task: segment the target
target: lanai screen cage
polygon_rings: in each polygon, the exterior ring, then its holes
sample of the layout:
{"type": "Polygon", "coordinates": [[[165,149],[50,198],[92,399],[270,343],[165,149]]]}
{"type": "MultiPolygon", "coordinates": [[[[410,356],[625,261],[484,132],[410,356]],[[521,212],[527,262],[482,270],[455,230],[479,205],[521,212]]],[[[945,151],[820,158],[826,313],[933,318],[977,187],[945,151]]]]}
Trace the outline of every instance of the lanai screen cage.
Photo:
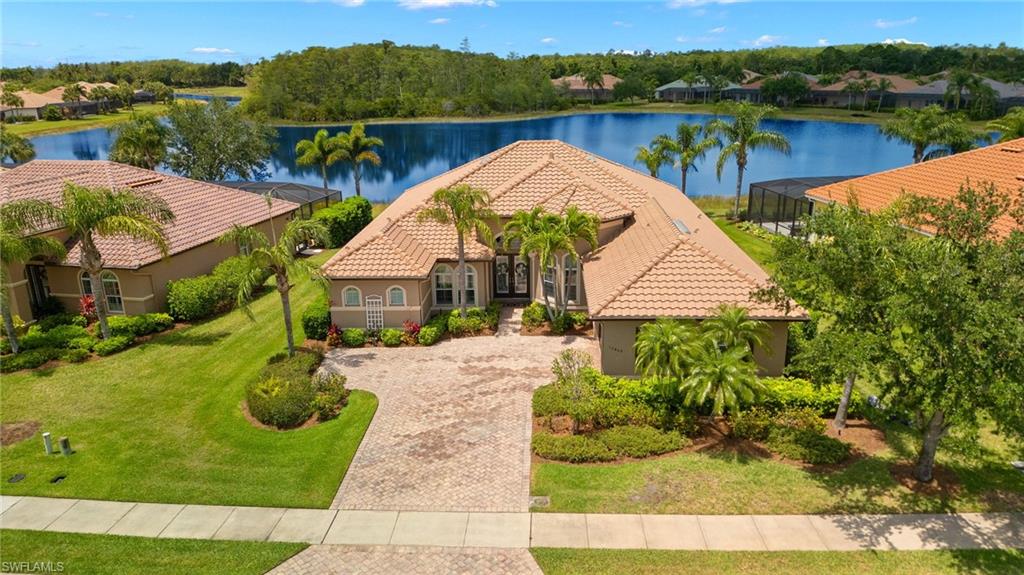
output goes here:
{"type": "Polygon", "coordinates": [[[813,213],[813,202],[805,196],[805,192],[810,189],[853,178],[858,176],[833,176],[831,177],[808,177],[788,178],[751,183],[749,187],[747,210],[747,220],[757,223],[769,231],[790,235],[799,231],[801,218],[813,213]]]}
{"type": "Polygon", "coordinates": [[[314,210],[329,205],[342,199],[341,191],[297,183],[287,182],[241,181],[222,181],[214,183],[260,195],[264,195],[268,193],[275,198],[293,202],[300,205],[299,213],[301,217],[310,217],[314,210]]]}

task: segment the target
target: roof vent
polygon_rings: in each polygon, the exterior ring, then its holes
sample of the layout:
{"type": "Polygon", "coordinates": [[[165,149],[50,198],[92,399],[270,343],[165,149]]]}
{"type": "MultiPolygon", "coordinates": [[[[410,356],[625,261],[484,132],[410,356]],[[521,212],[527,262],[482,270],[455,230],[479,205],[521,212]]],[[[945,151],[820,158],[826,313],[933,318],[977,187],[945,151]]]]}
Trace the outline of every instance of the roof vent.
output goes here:
{"type": "Polygon", "coordinates": [[[126,183],[126,187],[131,188],[137,188],[153,184],[160,182],[164,178],[158,177],[151,177],[143,179],[134,181],[126,183]]]}
{"type": "Polygon", "coordinates": [[[690,230],[681,219],[673,219],[672,221],[675,226],[681,233],[688,234],[690,233],[690,230]]]}
{"type": "Polygon", "coordinates": [[[999,148],[1001,151],[1013,153],[1020,153],[1024,152],[1024,149],[1018,147],[1014,147],[1007,146],[999,148]]]}

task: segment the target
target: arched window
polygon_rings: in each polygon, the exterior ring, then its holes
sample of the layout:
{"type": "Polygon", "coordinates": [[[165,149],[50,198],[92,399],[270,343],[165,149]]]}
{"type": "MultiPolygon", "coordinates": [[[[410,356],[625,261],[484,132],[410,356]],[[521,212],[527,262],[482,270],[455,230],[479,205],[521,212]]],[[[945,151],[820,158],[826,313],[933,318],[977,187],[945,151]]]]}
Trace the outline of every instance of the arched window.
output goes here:
{"type": "Polygon", "coordinates": [[[349,286],[343,289],[343,307],[359,307],[361,304],[361,291],[357,288],[353,286],[349,286]]]}
{"type": "Polygon", "coordinates": [[[565,293],[565,298],[568,303],[577,303],[579,299],[579,262],[573,254],[566,254],[563,259],[563,266],[565,293]]]}
{"type": "Polygon", "coordinates": [[[451,305],[455,302],[454,293],[454,285],[452,268],[444,264],[436,266],[433,277],[433,288],[435,305],[451,305]]]}
{"type": "Polygon", "coordinates": [[[388,306],[405,306],[406,298],[406,294],[404,288],[397,286],[393,286],[389,288],[387,293],[388,297],[388,306]]]}
{"type": "MultiPolygon", "coordinates": [[[[112,313],[124,313],[124,306],[118,278],[112,271],[103,271],[101,275],[104,290],[106,297],[108,310],[112,313]]],[[[83,271],[80,275],[81,291],[82,295],[93,295],[92,283],[88,273],[83,271]]]]}

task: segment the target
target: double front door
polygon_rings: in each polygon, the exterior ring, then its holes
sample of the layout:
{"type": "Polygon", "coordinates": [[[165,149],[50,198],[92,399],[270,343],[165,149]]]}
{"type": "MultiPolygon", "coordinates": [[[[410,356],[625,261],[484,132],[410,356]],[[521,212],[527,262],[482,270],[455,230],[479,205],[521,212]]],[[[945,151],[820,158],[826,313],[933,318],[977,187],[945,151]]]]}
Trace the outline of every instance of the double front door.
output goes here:
{"type": "Polygon", "coordinates": [[[529,260],[513,254],[500,254],[495,257],[494,274],[495,298],[530,298],[529,288],[530,280],[529,260]]]}

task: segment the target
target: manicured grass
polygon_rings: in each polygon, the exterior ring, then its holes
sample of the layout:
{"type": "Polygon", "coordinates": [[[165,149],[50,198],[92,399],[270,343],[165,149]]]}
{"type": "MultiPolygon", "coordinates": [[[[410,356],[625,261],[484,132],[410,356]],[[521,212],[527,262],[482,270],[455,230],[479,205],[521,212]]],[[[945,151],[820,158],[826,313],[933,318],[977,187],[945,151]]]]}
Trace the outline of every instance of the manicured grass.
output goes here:
{"type": "Polygon", "coordinates": [[[0,530],[0,545],[5,570],[19,572],[18,564],[24,562],[48,565],[53,572],[103,574],[145,573],[149,575],[176,574],[244,574],[261,575],[307,547],[298,543],[278,543],[139,538],[108,535],[78,534],[15,530],[0,530]]]}
{"type": "MultiPolygon", "coordinates": [[[[0,411],[4,422],[36,420],[55,437],[69,436],[76,453],[69,458],[44,455],[39,436],[2,449],[3,475],[0,491],[9,494],[124,500],[267,506],[326,507],[332,499],[376,409],[377,399],[371,394],[355,390],[339,418],[310,428],[279,432],[257,429],[248,423],[240,410],[244,387],[273,354],[285,349],[281,305],[277,292],[269,290],[252,304],[255,323],[238,310],[203,323],[165,335],[115,355],[78,365],[64,365],[52,370],[4,375],[0,411]],[[17,472],[27,474],[20,483],[8,483],[6,479],[17,472]],[[49,481],[59,473],[68,477],[56,485],[49,481]]],[[[303,340],[299,316],[318,291],[307,279],[296,277],[291,299],[297,340],[303,340]]],[[[315,258],[323,262],[333,253],[327,250],[315,258]]]]}
{"type": "Polygon", "coordinates": [[[536,548],[530,550],[545,575],[567,575],[571,574],[660,575],[685,573],[689,575],[769,575],[796,573],[842,575],[894,575],[898,574],[933,575],[1018,573],[1024,571],[1024,552],[1017,550],[994,550],[875,552],[742,552],[554,549],[536,548]]]}
{"type": "Polygon", "coordinates": [[[715,217],[714,221],[716,225],[753,260],[766,269],[766,271],[771,272],[771,268],[765,263],[771,254],[773,249],[770,241],[755,235],[738,227],[735,222],[721,217],[715,217]]]}
{"type": "MultiPolygon", "coordinates": [[[[52,133],[70,132],[102,127],[109,127],[121,122],[131,119],[133,113],[125,109],[120,110],[109,114],[84,116],[80,119],[68,119],[56,121],[43,120],[32,122],[9,124],[5,124],[4,129],[16,134],[28,137],[52,133]]],[[[164,115],[168,107],[164,104],[136,104],[134,108],[136,113],[152,113],[158,115],[164,115]]]]}
{"type": "Polygon", "coordinates": [[[190,88],[181,88],[175,89],[175,94],[190,94],[207,95],[223,97],[244,97],[248,95],[248,87],[244,86],[220,86],[216,87],[190,88]]]}

